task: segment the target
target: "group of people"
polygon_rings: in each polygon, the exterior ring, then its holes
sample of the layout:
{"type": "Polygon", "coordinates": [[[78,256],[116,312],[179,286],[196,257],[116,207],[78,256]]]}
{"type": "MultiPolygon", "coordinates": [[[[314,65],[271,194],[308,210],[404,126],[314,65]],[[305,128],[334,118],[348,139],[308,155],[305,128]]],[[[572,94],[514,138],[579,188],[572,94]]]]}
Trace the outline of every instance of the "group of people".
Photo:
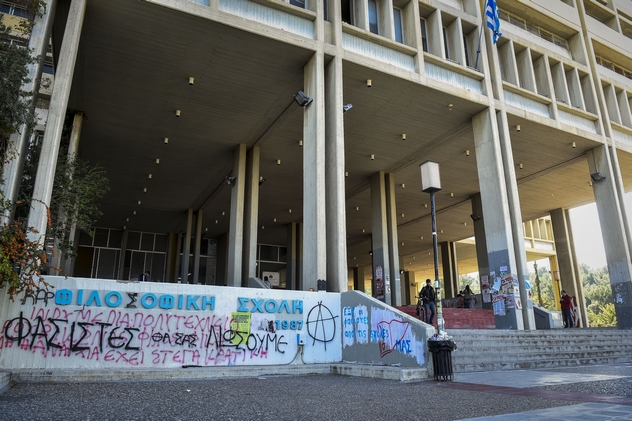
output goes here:
{"type": "MultiPolygon", "coordinates": [[[[425,321],[429,324],[433,324],[434,317],[436,313],[436,292],[432,285],[432,281],[427,278],[426,285],[419,291],[419,304],[423,304],[425,315],[425,321]]],[[[459,296],[464,297],[464,307],[469,308],[473,302],[472,297],[473,293],[468,284],[464,290],[459,292],[459,296]]]]}
{"type": "MultiPolygon", "coordinates": [[[[436,292],[432,285],[432,281],[427,278],[426,285],[419,291],[419,303],[423,304],[425,315],[425,322],[432,325],[436,311],[436,292]]],[[[576,305],[573,297],[567,294],[565,290],[562,290],[560,300],[564,325],[564,328],[573,328],[575,324],[574,310],[576,305]]],[[[463,291],[459,293],[464,299],[464,307],[469,308],[472,301],[472,292],[468,284],[463,291]]]]}

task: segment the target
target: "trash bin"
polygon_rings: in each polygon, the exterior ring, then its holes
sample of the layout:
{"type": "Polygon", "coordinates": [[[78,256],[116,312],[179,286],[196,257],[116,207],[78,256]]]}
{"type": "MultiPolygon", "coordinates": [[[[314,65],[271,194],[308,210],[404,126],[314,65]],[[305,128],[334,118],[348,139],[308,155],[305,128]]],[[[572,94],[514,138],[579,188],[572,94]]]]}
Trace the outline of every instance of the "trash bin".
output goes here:
{"type": "Polygon", "coordinates": [[[428,346],[429,352],[432,353],[434,375],[434,379],[438,381],[453,381],[453,372],[451,352],[456,349],[456,343],[451,340],[428,340],[428,346]]]}

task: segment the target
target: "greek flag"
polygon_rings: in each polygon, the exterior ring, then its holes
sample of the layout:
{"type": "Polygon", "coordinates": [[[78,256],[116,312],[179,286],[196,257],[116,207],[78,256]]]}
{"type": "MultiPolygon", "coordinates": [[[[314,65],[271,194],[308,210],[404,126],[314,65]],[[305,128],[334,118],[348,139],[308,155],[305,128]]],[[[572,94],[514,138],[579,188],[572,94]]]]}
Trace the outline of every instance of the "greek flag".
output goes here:
{"type": "Polygon", "coordinates": [[[497,5],[495,0],[487,0],[486,5],[486,16],[487,26],[492,30],[493,34],[493,43],[495,44],[500,36],[503,34],[500,31],[500,22],[499,18],[497,5]]]}

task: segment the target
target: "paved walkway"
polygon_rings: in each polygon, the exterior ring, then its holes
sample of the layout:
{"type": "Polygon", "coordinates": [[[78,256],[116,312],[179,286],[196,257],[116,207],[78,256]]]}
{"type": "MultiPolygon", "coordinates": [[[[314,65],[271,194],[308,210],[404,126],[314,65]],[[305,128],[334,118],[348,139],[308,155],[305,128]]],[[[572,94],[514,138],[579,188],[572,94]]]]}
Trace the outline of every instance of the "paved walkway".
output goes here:
{"type": "Polygon", "coordinates": [[[141,382],[125,381],[92,383],[16,384],[0,396],[0,419],[7,420],[370,420],[553,420],[632,420],[632,364],[572,367],[562,369],[469,373],[456,374],[454,382],[417,381],[404,382],[322,374],[294,376],[263,376],[248,378],[227,378],[210,380],[145,381],[141,382]]]}

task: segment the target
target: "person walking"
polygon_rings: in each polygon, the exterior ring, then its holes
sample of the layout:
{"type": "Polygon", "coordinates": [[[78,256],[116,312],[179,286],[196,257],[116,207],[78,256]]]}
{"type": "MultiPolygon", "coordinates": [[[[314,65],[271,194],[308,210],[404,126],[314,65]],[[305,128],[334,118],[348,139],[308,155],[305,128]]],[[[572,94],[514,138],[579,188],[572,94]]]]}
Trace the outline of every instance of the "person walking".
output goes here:
{"type": "Polygon", "coordinates": [[[567,294],[565,290],[561,290],[561,297],[560,302],[561,304],[564,328],[574,328],[574,322],[572,313],[573,305],[573,300],[571,296],[567,294]]]}
{"type": "Polygon", "coordinates": [[[427,324],[433,325],[433,321],[436,311],[436,303],[435,305],[436,297],[436,293],[434,289],[431,284],[431,280],[427,278],[426,284],[420,291],[419,295],[422,299],[425,311],[426,321],[427,324]]]}

